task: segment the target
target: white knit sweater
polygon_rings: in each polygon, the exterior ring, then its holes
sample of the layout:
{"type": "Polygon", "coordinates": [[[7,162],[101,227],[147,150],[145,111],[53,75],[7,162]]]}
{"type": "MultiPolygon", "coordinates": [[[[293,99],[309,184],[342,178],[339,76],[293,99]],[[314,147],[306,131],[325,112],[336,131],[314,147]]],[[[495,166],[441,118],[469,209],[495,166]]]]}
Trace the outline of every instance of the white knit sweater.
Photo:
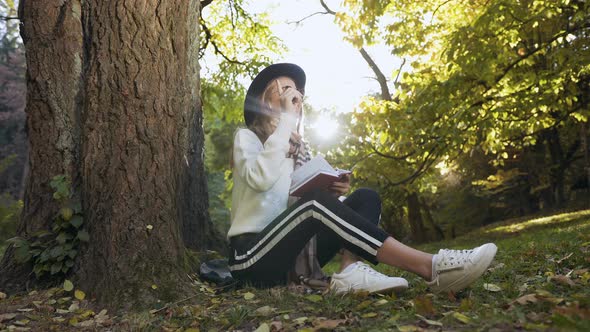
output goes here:
{"type": "Polygon", "coordinates": [[[283,113],[280,121],[275,131],[266,141],[263,145],[255,133],[248,129],[241,129],[237,131],[234,138],[233,153],[234,164],[231,218],[231,226],[228,232],[228,238],[237,235],[245,233],[258,233],[275,218],[287,208],[294,160],[286,157],[290,146],[289,141],[291,133],[296,130],[297,117],[289,113],[283,113]]]}

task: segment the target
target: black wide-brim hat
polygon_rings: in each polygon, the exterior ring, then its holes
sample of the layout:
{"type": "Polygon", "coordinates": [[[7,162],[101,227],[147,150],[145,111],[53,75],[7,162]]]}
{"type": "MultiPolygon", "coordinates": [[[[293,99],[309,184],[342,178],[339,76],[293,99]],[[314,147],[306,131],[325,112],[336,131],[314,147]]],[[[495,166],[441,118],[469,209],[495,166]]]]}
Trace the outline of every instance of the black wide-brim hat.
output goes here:
{"type": "Polygon", "coordinates": [[[302,68],[297,65],[289,63],[277,63],[269,66],[262,70],[254,79],[250,85],[247,92],[244,104],[244,117],[246,125],[249,126],[254,120],[257,114],[261,112],[260,102],[260,98],[268,84],[274,79],[283,76],[291,78],[295,83],[298,90],[304,93],[305,89],[306,77],[305,73],[302,68]]]}

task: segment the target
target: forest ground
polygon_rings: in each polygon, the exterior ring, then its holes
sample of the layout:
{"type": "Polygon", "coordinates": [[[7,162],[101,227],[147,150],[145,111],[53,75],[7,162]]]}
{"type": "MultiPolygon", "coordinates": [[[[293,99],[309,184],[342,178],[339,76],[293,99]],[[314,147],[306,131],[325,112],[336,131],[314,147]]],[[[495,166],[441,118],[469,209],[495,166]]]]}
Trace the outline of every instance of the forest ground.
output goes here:
{"type": "MultiPolygon", "coordinates": [[[[499,249],[495,260],[488,271],[472,287],[456,294],[431,294],[423,281],[411,274],[380,265],[376,269],[388,274],[402,276],[410,281],[410,289],[402,294],[385,296],[362,294],[349,295],[311,294],[283,287],[262,290],[251,288],[219,289],[200,281],[194,276],[194,285],[198,295],[173,304],[155,303],[153,310],[115,315],[99,307],[74,288],[67,292],[63,287],[34,291],[24,295],[0,299],[0,330],[13,331],[23,330],[38,331],[213,331],[317,331],[324,330],[347,331],[418,331],[465,330],[502,331],[511,330],[590,331],[590,209],[536,218],[520,218],[492,224],[453,240],[423,245],[421,249],[434,252],[439,248],[469,248],[485,242],[495,242],[499,249]]],[[[332,273],[338,266],[332,262],[325,270],[332,273]]]]}

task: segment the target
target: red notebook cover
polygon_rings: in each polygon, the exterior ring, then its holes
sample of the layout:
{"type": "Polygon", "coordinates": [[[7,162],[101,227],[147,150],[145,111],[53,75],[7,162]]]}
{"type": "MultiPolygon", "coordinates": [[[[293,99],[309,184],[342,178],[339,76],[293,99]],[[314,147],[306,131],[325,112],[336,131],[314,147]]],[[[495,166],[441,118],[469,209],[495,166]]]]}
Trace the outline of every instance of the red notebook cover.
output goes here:
{"type": "Polygon", "coordinates": [[[307,192],[313,189],[319,188],[326,189],[334,182],[337,182],[344,174],[348,174],[351,172],[344,172],[337,176],[323,172],[319,172],[312,177],[301,184],[297,187],[291,189],[290,195],[293,196],[300,197],[307,192]]]}

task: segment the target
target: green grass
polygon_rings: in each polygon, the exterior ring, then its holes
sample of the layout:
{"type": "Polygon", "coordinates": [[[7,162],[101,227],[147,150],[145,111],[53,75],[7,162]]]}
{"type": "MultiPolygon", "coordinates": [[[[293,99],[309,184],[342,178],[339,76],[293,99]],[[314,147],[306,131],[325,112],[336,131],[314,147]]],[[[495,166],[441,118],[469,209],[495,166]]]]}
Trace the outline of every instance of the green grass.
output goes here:
{"type": "MultiPolygon", "coordinates": [[[[488,272],[468,289],[456,294],[431,294],[421,279],[409,273],[381,265],[376,268],[387,274],[406,277],[412,288],[398,296],[385,296],[361,294],[340,296],[332,294],[309,294],[284,287],[268,289],[244,288],[217,293],[211,286],[195,281],[200,296],[162,309],[155,313],[130,314],[113,319],[109,328],[134,331],[233,331],[273,330],[296,331],[334,330],[339,331],[371,331],[472,330],[493,331],[517,330],[590,331],[590,210],[541,218],[513,220],[491,225],[453,240],[424,245],[419,248],[434,253],[440,248],[470,248],[486,242],[495,242],[499,249],[495,260],[488,272]]],[[[73,312],[60,324],[51,319],[57,314],[51,312],[46,320],[38,320],[34,326],[59,330],[77,330],[77,325],[68,324],[72,317],[78,317],[78,324],[93,317],[82,318],[80,312],[73,312]]],[[[14,299],[0,301],[0,313],[9,303],[20,303],[14,299]]],[[[0,330],[14,324],[14,320],[0,323],[0,330]]],[[[333,271],[338,265],[334,262],[326,268],[333,271]]],[[[54,297],[67,296],[58,292],[54,297]]],[[[99,331],[104,325],[94,325],[99,331]]],[[[61,305],[66,309],[70,301],[61,305]]]]}

